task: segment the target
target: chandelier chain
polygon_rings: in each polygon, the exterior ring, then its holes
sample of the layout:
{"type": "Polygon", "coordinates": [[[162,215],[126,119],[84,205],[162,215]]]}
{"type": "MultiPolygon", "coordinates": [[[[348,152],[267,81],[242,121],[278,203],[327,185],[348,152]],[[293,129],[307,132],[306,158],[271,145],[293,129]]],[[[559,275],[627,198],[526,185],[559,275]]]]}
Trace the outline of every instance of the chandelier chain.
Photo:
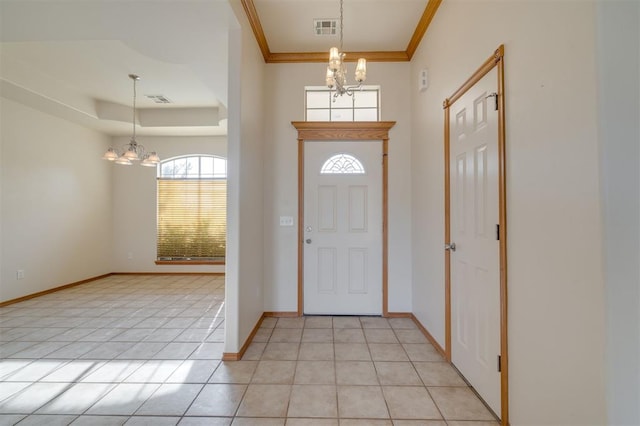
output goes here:
{"type": "Polygon", "coordinates": [[[132,140],[135,141],[136,139],[136,84],[138,77],[136,76],[129,76],[132,78],[133,82],[133,121],[132,119],[133,127],[133,133],[132,140]]]}
{"type": "Polygon", "coordinates": [[[131,165],[133,161],[141,161],[141,166],[154,167],[159,164],[161,160],[155,151],[151,152],[147,152],[144,146],[140,144],[136,141],[136,126],[137,110],[136,106],[137,96],[137,81],[140,77],[134,74],[129,74],[129,78],[133,80],[133,93],[132,116],[132,136],[128,144],[122,147],[121,152],[109,146],[107,152],[101,157],[105,160],[111,161],[121,165],[131,165]]]}
{"type": "Polygon", "coordinates": [[[342,54],[343,50],[343,0],[340,0],[340,51],[342,54]]]}
{"type": "Polygon", "coordinates": [[[345,54],[343,49],[344,27],[344,0],[339,0],[340,12],[340,22],[339,47],[331,47],[329,54],[329,63],[325,77],[326,86],[331,90],[335,87],[335,91],[333,94],[333,101],[335,102],[338,96],[345,94],[352,97],[355,89],[362,89],[362,84],[366,79],[366,58],[358,58],[355,73],[356,81],[357,85],[348,85],[346,75],[347,71],[345,61],[345,54]]]}

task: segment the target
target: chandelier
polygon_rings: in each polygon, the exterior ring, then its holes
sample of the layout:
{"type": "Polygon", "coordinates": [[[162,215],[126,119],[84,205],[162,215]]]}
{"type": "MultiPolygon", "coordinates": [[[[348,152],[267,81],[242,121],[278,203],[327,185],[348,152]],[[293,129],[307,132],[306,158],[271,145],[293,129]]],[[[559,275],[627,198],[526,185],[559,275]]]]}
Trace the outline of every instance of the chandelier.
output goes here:
{"type": "Polygon", "coordinates": [[[333,98],[334,103],[338,96],[346,94],[349,96],[353,95],[354,90],[361,89],[363,83],[366,79],[366,59],[362,58],[358,58],[355,74],[355,79],[358,84],[351,86],[347,85],[347,72],[344,59],[346,55],[343,51],[343,0],[340,0],[340,48],[332,47],[329,53],[329,63],[326,74],[326,84],[330,90],[335,87],[333,98]]]}
{"type": "Polygon", "coordinates": [[[156,152],[146,152],[144,146],[140,144],[136,141],[136,82],[141,78],[134,74],[129,74],[129,78],[133,79],[133,109],[132,136],[129,143],[122,147],[121,153],[110,146],[102,158],[106,160],[115,162],[116,164],[125,165],[131,165],[133,161],[141,161],[140,165],[150,167],[154,167],[160,163],[160,159],[156,152]]]}

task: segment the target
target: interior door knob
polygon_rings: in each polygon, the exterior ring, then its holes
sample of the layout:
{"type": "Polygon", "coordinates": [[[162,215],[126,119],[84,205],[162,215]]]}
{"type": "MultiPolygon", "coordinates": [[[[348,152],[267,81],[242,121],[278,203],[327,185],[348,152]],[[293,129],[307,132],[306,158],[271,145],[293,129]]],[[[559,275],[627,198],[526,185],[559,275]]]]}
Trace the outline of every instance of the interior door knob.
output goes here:
{"type": "Polygon", "coordinates": [[[448,250],[454,252],[456,251],[456,246],[455,242],[451,242],[453,243],[445,244],[445,250],[448,250]]]}
{"type": "Polygon", "coordinates": [[[306,243],[309,244],[311,244],[312,240],[309,238],[310,239],[306,239],[306,243]]]}

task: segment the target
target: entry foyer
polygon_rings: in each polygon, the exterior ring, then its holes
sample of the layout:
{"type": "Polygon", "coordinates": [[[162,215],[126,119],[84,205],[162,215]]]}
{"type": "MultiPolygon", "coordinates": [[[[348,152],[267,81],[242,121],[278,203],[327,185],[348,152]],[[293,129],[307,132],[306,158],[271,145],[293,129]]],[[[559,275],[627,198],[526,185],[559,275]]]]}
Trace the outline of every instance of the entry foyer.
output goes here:
{"type": "Polygon", "coordinates": [[[265,318],[241,361],[222,362],[225,319],[224,277],[208,275],[112,275],[102,279],[0,308],[0,425],[163,425],[411,426],[493,426],[499,424],[454,369],[444,360],[409,318],[307,316],[296,318],[265,318]]]}

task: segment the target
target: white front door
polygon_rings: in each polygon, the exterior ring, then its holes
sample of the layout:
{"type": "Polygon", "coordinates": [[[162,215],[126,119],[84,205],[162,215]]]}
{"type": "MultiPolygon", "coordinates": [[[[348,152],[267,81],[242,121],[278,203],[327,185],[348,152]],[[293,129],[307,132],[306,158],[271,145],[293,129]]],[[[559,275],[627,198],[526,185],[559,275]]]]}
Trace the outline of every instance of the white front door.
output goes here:
{"type": "Polygon", "coordinates": [[[382,141],[305,141],[304,187],[304,314],[381,315],[382,308],[382,141]]]}
{"type": "Polygon", "coordinates": [[[498,370],[498,356],[500,352],[500,276],[499,243],[497,236],[497,225],[499,221],[498,178],[498,113],[495,107],[495,97],[491,96],[496,90],[496,70],[494,69],[471,88],[450,107],[450,221],[451,241],[457,246],[451,252],[451,340],[452,362],[460,371],[495,413],[500,413],[500,374],[498,370]]]}

